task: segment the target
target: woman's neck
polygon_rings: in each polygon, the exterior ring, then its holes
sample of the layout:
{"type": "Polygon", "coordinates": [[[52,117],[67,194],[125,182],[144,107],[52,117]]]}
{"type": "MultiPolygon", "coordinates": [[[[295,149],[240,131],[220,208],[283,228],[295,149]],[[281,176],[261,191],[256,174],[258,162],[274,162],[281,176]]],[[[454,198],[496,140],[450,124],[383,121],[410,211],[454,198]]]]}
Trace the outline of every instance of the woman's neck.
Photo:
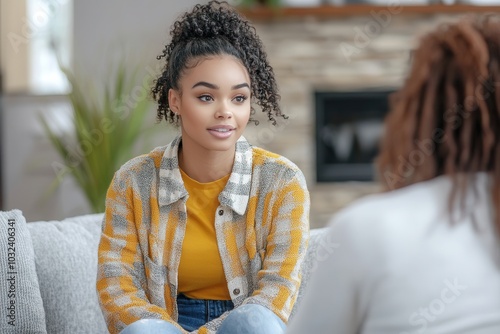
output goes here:
{"type": "Polygon", "coordinates": [[[235,150],[227,151],[209,151],[211,152],[194,150],[181,146],[179,148],[178,158],[180,168],[191,178],[201,183],[211,182],[219,179],[231,173],[233,165],[235,153],[235,150]]]}

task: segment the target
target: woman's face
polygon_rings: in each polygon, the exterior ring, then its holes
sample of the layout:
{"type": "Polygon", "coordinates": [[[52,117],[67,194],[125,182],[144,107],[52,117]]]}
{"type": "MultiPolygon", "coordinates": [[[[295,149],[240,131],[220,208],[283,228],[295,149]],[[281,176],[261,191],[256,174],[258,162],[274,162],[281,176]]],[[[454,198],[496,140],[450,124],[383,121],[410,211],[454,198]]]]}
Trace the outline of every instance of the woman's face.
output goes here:
{"type": "Polygon", "coordinates": [[[221,151],[234,150],[236,142],[243,132],[249,120],[251,107],[250,102],[251,95],[249,74],[243,64],[233,56],[225,55],[218,55],[193,61],[195,65],[184,70],[179,81],[179,90],[169,89],[169,104],[171,109],[180,116],[182,133],[183,147],[189,147],[209,151],[221,151]]]}

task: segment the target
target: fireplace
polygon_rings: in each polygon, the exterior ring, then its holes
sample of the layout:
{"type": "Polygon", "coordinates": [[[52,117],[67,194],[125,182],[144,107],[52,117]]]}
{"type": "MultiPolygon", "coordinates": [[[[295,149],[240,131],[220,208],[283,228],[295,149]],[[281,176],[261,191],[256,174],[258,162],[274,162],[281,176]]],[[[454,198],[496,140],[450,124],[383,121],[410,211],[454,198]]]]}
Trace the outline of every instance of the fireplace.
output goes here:
{"type": "Polygon", "coordinates": [[[373,161],[377,154],[379,141],[383,131],[383,121],[388,109],[388,97],[394,90],[364,90],[360,91],[338,92],[315,92],[315,106],[316,112],[315,131],[316,153],[316,182],[363,181],[373,181],[375,176],[373,161]]]}

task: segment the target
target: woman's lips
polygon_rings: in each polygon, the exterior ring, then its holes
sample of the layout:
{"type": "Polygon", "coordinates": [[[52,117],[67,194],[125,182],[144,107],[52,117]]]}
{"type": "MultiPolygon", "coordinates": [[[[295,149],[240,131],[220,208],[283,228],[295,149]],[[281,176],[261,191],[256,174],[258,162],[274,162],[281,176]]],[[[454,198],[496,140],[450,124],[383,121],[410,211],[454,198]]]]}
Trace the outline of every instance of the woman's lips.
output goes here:
{"type": "Polygon", "coordinates": [[[230,137],[234,131],[234,128],[222,127],[216,127],[212,128],[209,128],[208,130],[210,134],[217,138],[224,139],[230,137]]]}

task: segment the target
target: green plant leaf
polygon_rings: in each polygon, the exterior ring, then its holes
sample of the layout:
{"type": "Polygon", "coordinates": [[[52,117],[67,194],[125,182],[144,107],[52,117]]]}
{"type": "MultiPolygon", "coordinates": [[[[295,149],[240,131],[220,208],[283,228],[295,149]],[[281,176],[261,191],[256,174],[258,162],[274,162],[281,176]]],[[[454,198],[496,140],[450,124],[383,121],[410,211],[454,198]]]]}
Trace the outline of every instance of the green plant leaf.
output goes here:
{"type": "Polygon", "coordinates": [[[103,212],[105,207],[105,199],[107,190],[115,173],[123,163],[139,153],[136,149],[137,142],[143,137],[151,133],[151,129],[146,130],[145,121],[152,105],[147,96],[136,101],[132,90],[139,88],[135,79],[138,71],[128,71],[123,61],[117,67],[109,82],[104,84],[101,94],[97,91],[96,87],[87,83],[66,68],[62,69],[72,87],[72,91],[68,96],[73,108],[72,119],[72,131],[69,138],[60,131],[54,131],[45,116],[40,114],[40,122],[50,142],[62,160],[62,164],[69,167],[62,176],[54,180],[53,186],[59,186],[63,178],[71,175],[86,198],[93,212],[103,212]],[[68,143],[75,143],[71,147],[68,143]]]}

